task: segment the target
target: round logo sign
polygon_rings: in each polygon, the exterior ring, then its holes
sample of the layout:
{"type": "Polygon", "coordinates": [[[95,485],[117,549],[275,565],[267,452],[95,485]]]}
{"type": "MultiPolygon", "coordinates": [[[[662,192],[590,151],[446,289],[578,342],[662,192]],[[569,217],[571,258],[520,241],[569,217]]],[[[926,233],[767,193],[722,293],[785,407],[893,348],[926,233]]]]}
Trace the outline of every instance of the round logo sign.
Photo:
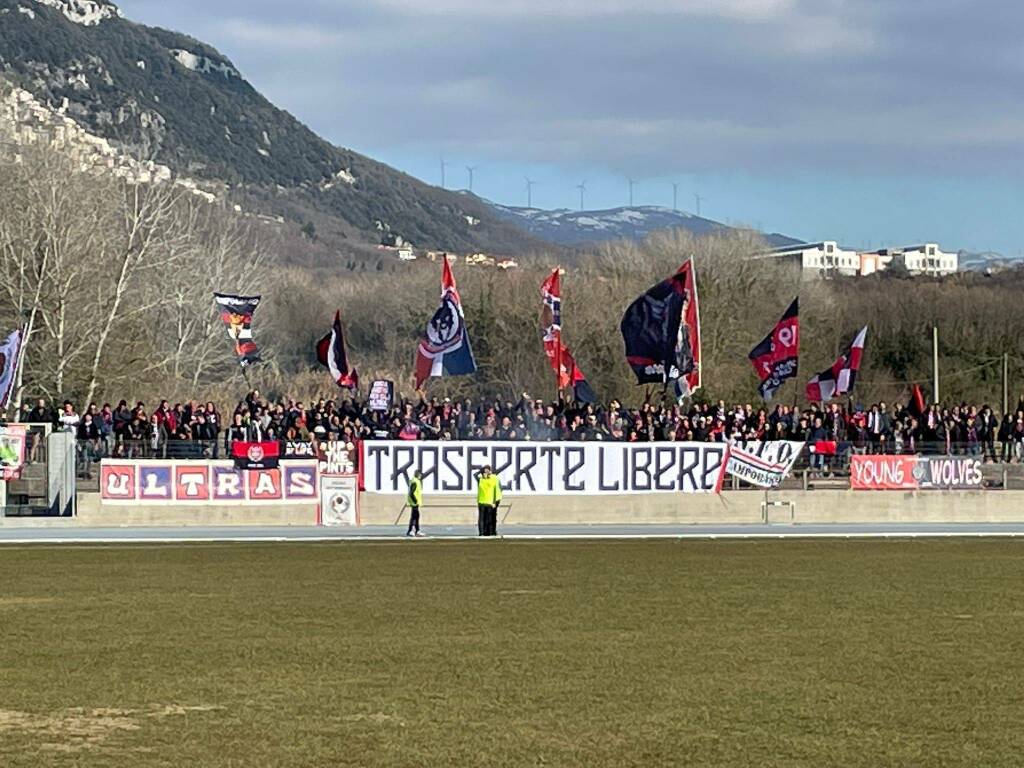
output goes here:
{"type": "Polygon", "coordinates": [[[348,494],[342,493],[337,493],[332,496],[330,500],[331,510],[338,519],[345,519],[351,505],[351,501],[348,494]]]}
{"type": "Polygon", "coordinates": [[[263,448],[258,444],[252,444],[247,451],[247,457],[250,462],[257,463],[261,462],[264,458],[265,454],[263,448]]]}
{"type": "Polygon", "coordinates": [[[446,297],[429,322],[427,329],[427,338],[431,345],[442,351],[455,346],[461,342],[462,329],[461,320],[456,304],[450,298],[446,297]]]}

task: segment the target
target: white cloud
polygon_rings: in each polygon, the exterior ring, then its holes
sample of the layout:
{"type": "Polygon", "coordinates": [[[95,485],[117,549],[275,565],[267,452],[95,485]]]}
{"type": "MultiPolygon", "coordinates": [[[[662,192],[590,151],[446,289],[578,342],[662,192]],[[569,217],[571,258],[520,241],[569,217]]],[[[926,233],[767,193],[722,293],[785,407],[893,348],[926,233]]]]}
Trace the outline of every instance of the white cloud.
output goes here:
{"type": "Polygon", "coordinates": [[[719,17],[745,21],[760,21],[772,19],[785,14],[794,8],[796,0],[472,0],[370,0],[378,6],[400,13],[435,16],[508,18],[513,17],[579,17],[586,18],[623,15],[663,15],[719,17]]]}
{"type": "Polygon", "coordinates": [[[276,48],[295,48],[315,49],[333,47],[343,42],[346,38],[342,32],[316,25],[300,23],[280,23],[258,22],[240,18],[229,18],[220,25],[223,34],[232,40],[242,43],[254,44],[276,48]]]}

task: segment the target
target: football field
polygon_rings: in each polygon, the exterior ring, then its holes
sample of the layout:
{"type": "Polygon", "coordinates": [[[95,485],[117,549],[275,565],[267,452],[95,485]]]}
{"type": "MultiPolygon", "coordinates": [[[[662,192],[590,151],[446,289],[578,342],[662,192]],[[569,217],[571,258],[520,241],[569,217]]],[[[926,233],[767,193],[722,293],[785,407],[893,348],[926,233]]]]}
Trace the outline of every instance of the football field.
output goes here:
{"type": "Polygon", "coordinates": [[[1010,539],[863,540],[405,541],[389,542],[0,547],[0,762],[4,766],[650,766],[654,765],[769,766],[1019,766],[1024,749],[1021,696],[1024,679],[1024,542],[1010,539]]]}

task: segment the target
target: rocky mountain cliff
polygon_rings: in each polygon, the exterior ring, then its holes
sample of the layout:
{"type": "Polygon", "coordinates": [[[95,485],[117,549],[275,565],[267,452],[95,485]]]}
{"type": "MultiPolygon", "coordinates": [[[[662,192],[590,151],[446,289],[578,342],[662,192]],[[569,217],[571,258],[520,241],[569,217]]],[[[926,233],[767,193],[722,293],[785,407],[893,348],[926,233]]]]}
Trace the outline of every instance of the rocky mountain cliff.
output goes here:
{"type": "Polygon", "coordinates": [[[84,132],[103,140],[117,151],[170,168],[172,174],[192,178],[262,213],[280,216],[334,248],[364,250],[380,242],[383,233],[392,233],[418,246],[463,251],[522,252],[540,244],[519,226],[498,216],[480,200],[435,188],[376,161],[323,140],[288,113],[274,106],[250,85],[230,60],[211,46],[182,34],[127,21],[115,5],[105,0],[0,0],[0,76],[64,121],[73,120],[84,132]]]}

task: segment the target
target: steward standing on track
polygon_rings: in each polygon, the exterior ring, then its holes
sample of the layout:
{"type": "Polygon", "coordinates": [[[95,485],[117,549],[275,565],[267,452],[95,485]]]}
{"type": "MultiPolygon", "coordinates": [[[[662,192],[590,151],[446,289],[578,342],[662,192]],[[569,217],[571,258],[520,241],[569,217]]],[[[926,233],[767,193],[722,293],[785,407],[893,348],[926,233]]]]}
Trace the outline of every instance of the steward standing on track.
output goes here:
{"type": "Polygon", "coordinates": [[[502,498],[502,494],[499,479],[493,474],[490,466],[485,466],[481,474],[477,476],[478,488],[477,500],[478,504],[478,529],[479,535],[484,537],[497,535],[497,511],[502,498]]]}
{"type": "Polygon", "coordinates": [[[422,471],[416,470],[409,484],[406,504],[410,507],[410,522],[406,536],[421,536],[423,535],[420,529],[420,508],[422,505],[422,471]]]}

